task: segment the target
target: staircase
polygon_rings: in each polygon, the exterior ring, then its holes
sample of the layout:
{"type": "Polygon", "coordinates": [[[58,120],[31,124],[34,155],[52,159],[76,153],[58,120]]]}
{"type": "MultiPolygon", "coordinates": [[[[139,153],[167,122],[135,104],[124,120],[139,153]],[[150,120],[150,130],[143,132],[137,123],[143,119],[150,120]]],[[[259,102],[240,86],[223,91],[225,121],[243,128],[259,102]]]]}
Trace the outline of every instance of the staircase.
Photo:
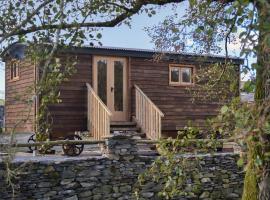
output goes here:
{"type": "Polygon", "coordinates": [[[136,137],[133,139],[139,139],[146,138],[145,134],[142,134],[141,132],[141,128],[137,126],[137,123],[135,122],[111,122],[110,127],[110,133],[113,134],[125,134],[130,135],[136,137]]]}
{"type": "MultiPolygon", "coordinates": [[[[136,140],[141,140],[146,141],[151,139],[146,138],[146,134],[141,132],[141,128],[138,126],[136,122],[111,122],[110,125],[110,132],[113,136],[114,135],[120,134],[127,135],[133,136],[131,137],[136,140]]],[[[140,155],[145,155],[149,156],[153,155],[157,155],[158,153],[156,150],[156,145],[147,143],[141,143],[141,142],[137,144],[140,155]]]]}

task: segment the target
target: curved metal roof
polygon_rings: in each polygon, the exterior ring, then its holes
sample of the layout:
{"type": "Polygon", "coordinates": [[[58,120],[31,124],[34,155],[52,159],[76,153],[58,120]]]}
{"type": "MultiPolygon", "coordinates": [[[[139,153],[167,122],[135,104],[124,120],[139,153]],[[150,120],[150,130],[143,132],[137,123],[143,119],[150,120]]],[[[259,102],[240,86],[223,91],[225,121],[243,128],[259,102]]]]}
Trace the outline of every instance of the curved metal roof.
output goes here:
{"type": "MultiPolygon", "coordinates": [[[[116,47],[102,46],[95,46],[91,47],[89,46],[79,47],[73,46],[75,47],[66,48],[61,51],[66,52],[70,52],[80,54],[80,53],[87,54],[103,55],[122,56],[139,57],[152,58],[156,54],[164,54],[167,59],[184,59],[188,60],[199,59],[205,59],[209,62],[224,62],[226,58],[225,56],[216,55],[210,54],[201,54],[181,52],[163,51],[159,51],[147,49],[129,48],[116,47]]],[[[25,50],[28,44],[22,43],[15,43],[11,45],[3,52],[2,57],[6,57],[8,55],[14,58],[19,59],[23,59],[25,55],[25,50]]],[[[227,59],[234,63],[239,64],[243,64],[244,60],[241,58],[229,56],[227,59]]]]}

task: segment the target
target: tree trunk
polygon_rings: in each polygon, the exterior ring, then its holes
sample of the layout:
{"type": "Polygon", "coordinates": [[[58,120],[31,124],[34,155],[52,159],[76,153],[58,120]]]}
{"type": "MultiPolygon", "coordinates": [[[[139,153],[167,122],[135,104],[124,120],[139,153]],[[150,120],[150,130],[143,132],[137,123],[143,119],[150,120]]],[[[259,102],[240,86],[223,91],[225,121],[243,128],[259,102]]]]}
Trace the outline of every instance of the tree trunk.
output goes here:
{"type": "MultiPolygon", "coordinates": [[[[259,33],[259,38],[257,60],[258,58],[258,65],[256,77],[256,87],[255,96],[257,105],[259,106],[263,104],[262,108],[263,107],[260,118],[258,122],[258,128],[261,128],[264,123],[268,120],[269,122],[270,116],[269,101],[264,101],[266,97],[267,80],[269,79],[270,75],[270,4],[266,1],[262,2],[257,5],[259,17],[258,15],[259,25],[258,29],[259,33]]],[[[264,161],[264,165],[263,172],[260,177],[258,185],[259,187],[259,195],[258,200],[270,200],[270,165],[269,161],[264,161]]],[[[269,149],[270,140],[266,133],[262,131],[260,137],[260,142],[263,146],[262,153],[266,153],[269,149]]]]}

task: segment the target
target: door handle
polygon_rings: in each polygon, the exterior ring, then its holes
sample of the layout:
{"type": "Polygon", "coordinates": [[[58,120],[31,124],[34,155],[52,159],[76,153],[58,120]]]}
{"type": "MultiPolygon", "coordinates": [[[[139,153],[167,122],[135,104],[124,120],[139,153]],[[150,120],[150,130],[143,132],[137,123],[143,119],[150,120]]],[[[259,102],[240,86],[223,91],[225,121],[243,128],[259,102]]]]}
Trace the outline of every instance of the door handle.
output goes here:
{"type": "Polygon", "coordinates": [[[114,88],[115,87],[111,87],[111,92],[113,92],[114,88]]]}

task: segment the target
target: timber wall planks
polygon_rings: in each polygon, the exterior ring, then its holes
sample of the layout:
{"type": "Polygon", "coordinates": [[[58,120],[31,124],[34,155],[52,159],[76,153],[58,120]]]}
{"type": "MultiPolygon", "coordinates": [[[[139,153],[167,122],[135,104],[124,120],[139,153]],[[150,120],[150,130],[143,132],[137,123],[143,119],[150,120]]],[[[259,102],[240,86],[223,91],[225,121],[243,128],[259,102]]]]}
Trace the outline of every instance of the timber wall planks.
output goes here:
{"type": "MultiPolygon", "coordinates": [[[[182,129],[188,124],[188,121],[193,121],[195,126],[201,127],[201,128],[205,127],[205,120],[216,115],[221,105],[220,103],[212,101],[213,102],[196,102],[192,103],[192,96],[188,90],[187,92],[186,86],[173,86],[169,85],[169,65],[175,62],[164,61],[156,62],[142,58],[131,58],[130,67],[130,83],[132,87],[135,84],[139,86],[144,93],[151,99],[164,114],[165,116],[162,120],[162,125],[163,131],[173,131],[177,130],[182,129]]],[[[135,103],[134,90],[132,93],[132,115],[136,114],[135,113],[135,103]]],[[[191,64],[198,65],[198,63],[186,62],[179,62],[176,64],[191,64]]],[[[193,89],[197,89],[194,86],[193,89]]]]}
{"type": "Polygon", "coordinates": [[[29,61],[25,59],[25,60],[20,61],[19,68],[19,80],[10,80],[10,70],[11,60],[7,58],[6,64],[6,68],[5,72],[6,80],[5,85],[6,83],[5,96],[5,127],[7,132],[11,132],[16,125],[15,132],[33,132],[35,128],[35,103],[26,103],[30,101],[28,100],[33,100],[35,80],[35,69],[34,64],[29,61]],[[22,122],[22,120],[26,120],[26,122],[22,122]]]}
{"type": "MultiPolygon", "coordinates": [[[[182,128],[187,125],[188,121],[192,120],[197,126],[204,127],[206,119],[216,115],[221,104],[217,102],[198,102],[192,103],[192,95],[186,90],[186,86],[169,86],[169,64],[176,63],[167,61],[154,62],[150,59],[130,57],[129,80],[129,84],[132,89],[130,106],[131,114],[135,116],[135,107],[134,84],[138,85],[141,89],[158,107],[166,116],[162,119],[162,127],[164,132],[169,131],[174,131],[182,128]]],[[[76,55],[72,54],[72,56],[77,56],[77,63],[76,67],[77,71],[68,81],[61,84],[60,88],[60,98],[62,102],[49,107],[51,112],[53,125],[52,126],[53,131],[52,138],[64,136],[75,131],[87,131],[87,92],[86,83],[92,84],[92,54],[80,54],[76,55]]],[[[22,118],[26,113],[22,112],[26,107],[25,103],[15,101],[15,96],[20,95],[31,86],[33,86],[35,78],[34,66],[24,60],[24,67],[20,71],[20,79],[17,81],[9,81],[10,77],[9,67],[7,67],[6,74],[6,127],[9,129],[15,125],[16,121],[22,118]],[[22,113],[20,116],[18,113],[22,113]]],[[[18,131],[34,131],[34,104],[31,111],[29,120],[24,126],[18,127],[18,131]]],[[[185,60],[176,62],[179,64],[194,64],[195,66],[199,63],[185,60]]],[[[23,99],[29,99],[30,95],[26,95],[23,99]]],[[[64,56],[70,56],[68,54],[64,56]]]]}
{"type": "Polygon", "coordinates": [[[70,133],[74,133],[76,131],[87,131],[87,92],[86,83],[92,84],[92,55],[81,54],[77,56],[76,73],[71,76],[67,82],[62,83],[60,87],[60,95],[61,103],[49,106],[50,111],[53,119],[52,130],[52,138],[62,137],[70,133]]]}

